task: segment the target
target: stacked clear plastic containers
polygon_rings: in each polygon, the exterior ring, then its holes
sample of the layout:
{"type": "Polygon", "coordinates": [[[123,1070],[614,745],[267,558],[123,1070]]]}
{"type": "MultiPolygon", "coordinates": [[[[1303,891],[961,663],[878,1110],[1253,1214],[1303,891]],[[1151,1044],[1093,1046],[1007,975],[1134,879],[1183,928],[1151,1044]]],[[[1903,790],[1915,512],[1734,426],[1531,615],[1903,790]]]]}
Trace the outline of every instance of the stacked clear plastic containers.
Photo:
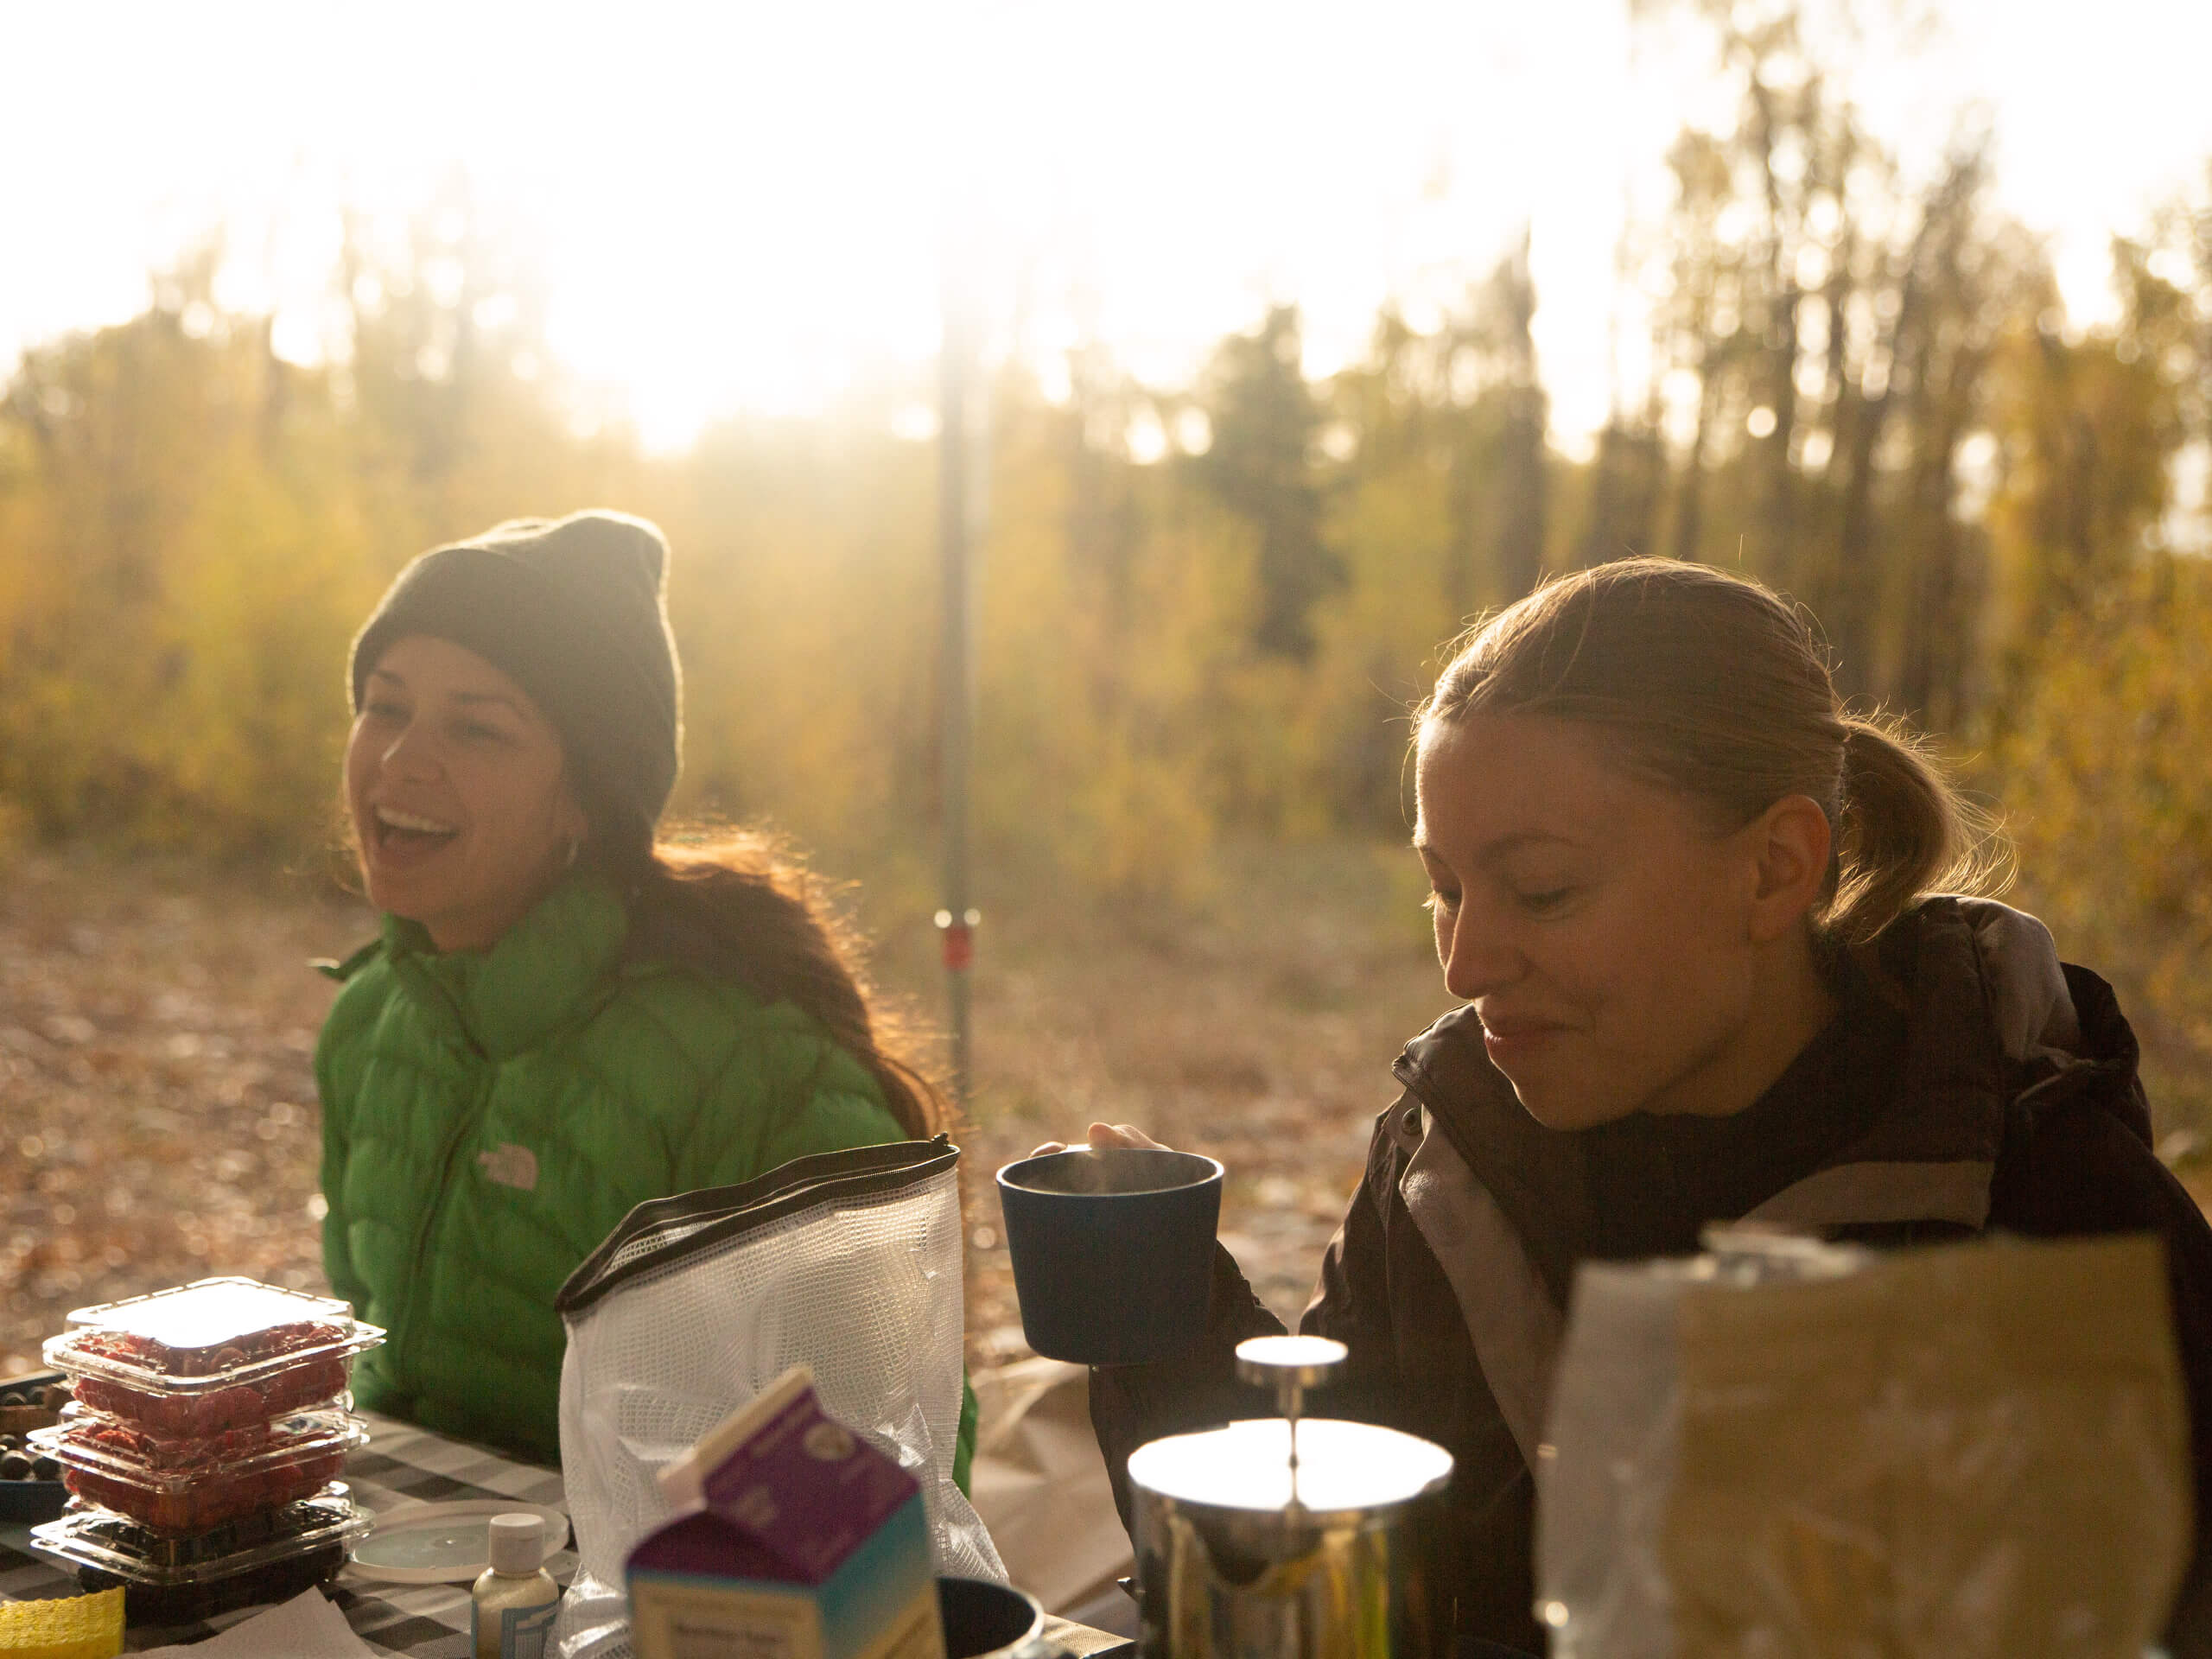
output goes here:
{"type": "Polygon", "coordinates": [[[35,1544],[77,1565],[88,1589],[123,1584],[133,1623],[186,1623],[236,1605],[285,1596],[334,1575],[371,1521],[338,1478],[347,1454],[368,1440],[360,1419],[351,1414],[350,1373],[357,1355],[383,1341],[383,1331],[353,1319],[348,1304],[237,1278],[219,1278],[72,1313],[65,1332],[44,1344],[46,1363],[67,1376],[74,1401],[35,1441],[60,1464],[73,1500],[60,1518],[32,1529],[35,1544]]]}

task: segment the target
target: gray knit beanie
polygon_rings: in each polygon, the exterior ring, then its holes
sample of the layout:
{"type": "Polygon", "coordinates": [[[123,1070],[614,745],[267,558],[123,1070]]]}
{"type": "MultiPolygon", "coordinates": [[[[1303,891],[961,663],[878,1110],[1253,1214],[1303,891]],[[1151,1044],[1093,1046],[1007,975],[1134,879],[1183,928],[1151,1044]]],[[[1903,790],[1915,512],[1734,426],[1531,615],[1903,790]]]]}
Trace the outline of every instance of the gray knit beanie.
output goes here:
{"type": "Polygon", "coordinates": [[[658,528],[643,518],[588,510],[557,520],[519,519],[500,524],[474,539],[423,554],[402,571],[354,640],[349,668],[353,706],[359,712],[367,675],[390,645],[409,634],[429,634],[464,646],[498,667],[526,691],[559,731],[594,839],[633,854],[652,846],[653,827],[679,773],[681,734],[681,672],[665,607],[666,543],[658,528]]]}

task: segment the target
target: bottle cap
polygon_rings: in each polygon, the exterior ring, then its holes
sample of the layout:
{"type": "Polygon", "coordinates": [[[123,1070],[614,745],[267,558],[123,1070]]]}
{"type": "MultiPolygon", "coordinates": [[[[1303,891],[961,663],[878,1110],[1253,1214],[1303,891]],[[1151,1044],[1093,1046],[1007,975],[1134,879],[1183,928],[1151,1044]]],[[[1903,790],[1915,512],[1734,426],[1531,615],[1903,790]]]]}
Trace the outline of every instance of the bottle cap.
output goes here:
{"type": "Polygon", "coordinates": [[[489,1560],[492,1569],[503,1573],[531,1573],[540,1568],[543,1557],[544,1520],[536,1513],[515,1513],[495,1515],[489,1522],[489,1560]]]}

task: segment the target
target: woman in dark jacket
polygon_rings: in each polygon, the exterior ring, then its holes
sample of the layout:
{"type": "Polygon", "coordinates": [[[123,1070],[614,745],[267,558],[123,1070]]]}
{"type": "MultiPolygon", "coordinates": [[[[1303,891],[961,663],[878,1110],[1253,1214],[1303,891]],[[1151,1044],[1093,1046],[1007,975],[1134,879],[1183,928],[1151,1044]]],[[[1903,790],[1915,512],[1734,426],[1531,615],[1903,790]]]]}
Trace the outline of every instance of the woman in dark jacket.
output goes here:
{"type": "MultiPolygon", "coordinates": [[[[1432,1439],[1455,1457],[1450,1527],[1459,1637],[1541,1652],[1532,1604],[1533,1466],[1576,1264],[1694,1252],[1707,1223],[1751,1217],[1880,1245],[1955,1239],[1998,1230],[2040,1237],[2150,1230],[2164,1236],[2195,1440],[2198,1513],[2212,1516],[2212,1229],[2152,1152],[2134,1039],[2104,981],[2060,959],[2039,922],[1989,900],[1941,895],[1979,884],[1972,821],[1928,757],[1898,729],[1847,715],[1804,620],[1758,585],[1699,567],[1636,559],[1556,581],[1484,625],[1449,664],[1417,721],[1417,850],[1429,874],[1439,957],[1459,1007],[1407,1046],[1394,1069],[1403,1092],[1377,1122],[1366,1171],[1300,1326],[1350,1345],[1350,1373],[1328,1408],[1432,1439]]],[[[1281,1329],[1219,1251],[1208,1345],[1192,1360],[1094,1373],[1093,1420],[1125,1509],[1125,1458],[1146,1440],[1253,1412],[1230,1367],[1235,1342],[1281,1329]]],[[[2176,1654],[2207,1652],[2212,1566],[2200,1547],[2169,1635],[2176,1654]]],[[[1093,1145],[1146,1143],[1129,1126],[1093,1125],[1093,1145]]]]}

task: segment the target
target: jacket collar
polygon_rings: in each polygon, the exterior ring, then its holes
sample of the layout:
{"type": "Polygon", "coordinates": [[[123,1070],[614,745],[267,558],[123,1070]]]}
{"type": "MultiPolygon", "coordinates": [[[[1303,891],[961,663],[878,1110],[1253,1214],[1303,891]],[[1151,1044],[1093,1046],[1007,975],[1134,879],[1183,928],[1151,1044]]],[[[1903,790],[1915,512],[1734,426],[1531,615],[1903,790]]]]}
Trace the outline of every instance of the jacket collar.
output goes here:
{"type": "MultiPolygon", "coordinates": [[[[2135,1071],[2136,1043],[2103,981],[2059,962],[2048,934],[2034,918],[1989,901],[1934,898],[1894,925],[1866,963],[1878,988],[1906,1015],[1906,1037],[1899,1084],[1866,1131],[1753,1213],[1809,1228],[1934,1220],[1979,1230],[1987,1217],[1990,1181],[2011,1103],[2068,1097],[2095,1080],[2135,1071]]],[[[1573,1269],[1564,1241],[1590,1236],[1589,1197],[1567,1135],[1542,1128],[1521,1107],[1508,1082],[1488,1060],[1472,1007],[1452,1011],[1406,1047],[1393,1070],[1516,1229],[1548,1287],[1563,1301],[1573,1269]]],[[[2149,1138],[2139,1088],[2098,1090],[2139,1135],[2149,1138]]]]}
{"type": "Polygon", "coordinates": [[[604,998],[627,935],[627,913],[616,890],[594,876],[576,876],[556,887],[486,950],[438,953],[421,924],[387,915],[383,928],[382,949],[411,1000],[454,1040],[495,1060],[522,1052],[604,998]]]}
{"type": "Polygon", "coordinates": [[[1446,1014],[1406,1046],[1392,1069],[1402,1085],[1427,1110],[1447,1142],[1515,1227],[1555,1302],[1564,1307],[1574,1266],[1566,1242],[1591,1235],[1591,1202],[1577,1161],[1564,1154],[1566,1136],[1539,1123],[1522,1107],[1508,1080],[1489,1062],[1477,1013],[1470,1004],[1446,1014]]]}

